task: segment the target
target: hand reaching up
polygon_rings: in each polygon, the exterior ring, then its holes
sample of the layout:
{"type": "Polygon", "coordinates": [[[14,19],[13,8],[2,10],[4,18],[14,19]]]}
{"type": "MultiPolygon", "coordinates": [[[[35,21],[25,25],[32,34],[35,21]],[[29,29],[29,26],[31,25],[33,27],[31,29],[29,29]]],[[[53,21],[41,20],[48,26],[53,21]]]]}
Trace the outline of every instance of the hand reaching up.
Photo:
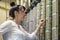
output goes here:
{"type": "Polygon", "coordinates": [[[46,20],[43,19],[39,20],[38,24],[41,25],[42,25],[46,22],[44,21],[46,20]]]}

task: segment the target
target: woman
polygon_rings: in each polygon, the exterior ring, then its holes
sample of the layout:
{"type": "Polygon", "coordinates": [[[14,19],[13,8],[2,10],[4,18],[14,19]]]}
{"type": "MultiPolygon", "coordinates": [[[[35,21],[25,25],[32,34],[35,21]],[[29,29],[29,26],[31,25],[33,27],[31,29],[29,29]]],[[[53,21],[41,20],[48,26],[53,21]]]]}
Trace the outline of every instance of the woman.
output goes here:
{"type": "Polygon", "coordinates": [[[40,28],[45,21],[44,20],[40,20],[39,23],[39,25],[34,32],[30,34],[25,31],[22,27],[23,26],[19,25],[19,22],[23,20],[26,15],[25,11],[25,7],[20,5],[15,5],[12,1],[11,5],[12,7],[9,12],[9,16],[13,18],[14,19],[6,21],[0,25],[0,35],[3,35],[3,40],[28,40],[26,39],[27,37],[34,38],[35,36],[38,32],[40,28]]]}

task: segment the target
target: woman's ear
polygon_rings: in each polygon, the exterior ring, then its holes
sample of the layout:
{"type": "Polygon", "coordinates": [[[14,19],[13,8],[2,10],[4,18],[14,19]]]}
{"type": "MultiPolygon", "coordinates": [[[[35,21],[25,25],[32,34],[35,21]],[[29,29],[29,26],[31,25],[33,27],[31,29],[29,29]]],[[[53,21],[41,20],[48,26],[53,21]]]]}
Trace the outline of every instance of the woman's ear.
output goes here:
{"type": "Polygon", "coordinates": [[[18,16],[18,12],[16,11],[14,11],[14,15],[17,16],[18,16]]]}

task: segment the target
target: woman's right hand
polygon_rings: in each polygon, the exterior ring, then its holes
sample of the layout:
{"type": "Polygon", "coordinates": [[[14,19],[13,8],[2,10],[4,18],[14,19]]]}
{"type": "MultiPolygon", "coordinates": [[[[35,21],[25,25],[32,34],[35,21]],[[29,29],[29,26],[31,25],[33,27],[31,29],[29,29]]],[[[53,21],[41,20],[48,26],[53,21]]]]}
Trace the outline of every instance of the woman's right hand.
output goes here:
{"type": "Polygon", "coordinates": [[[44,19],[40,19],[38,23],[39,25],[43,25],[45,22],[45,20],[44,19]]]}

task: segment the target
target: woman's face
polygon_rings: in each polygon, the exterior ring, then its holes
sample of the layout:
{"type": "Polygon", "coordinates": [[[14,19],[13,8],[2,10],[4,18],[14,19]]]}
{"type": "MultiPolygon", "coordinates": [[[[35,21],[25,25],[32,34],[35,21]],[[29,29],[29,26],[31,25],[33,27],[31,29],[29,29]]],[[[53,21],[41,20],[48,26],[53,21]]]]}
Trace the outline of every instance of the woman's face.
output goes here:
{"type": "Polygon", "coordinates": [[[21,20],[22,21],[26,15],[24,9],[22,7],[22,10],[18,12],[18,20],[21,20]]]}

